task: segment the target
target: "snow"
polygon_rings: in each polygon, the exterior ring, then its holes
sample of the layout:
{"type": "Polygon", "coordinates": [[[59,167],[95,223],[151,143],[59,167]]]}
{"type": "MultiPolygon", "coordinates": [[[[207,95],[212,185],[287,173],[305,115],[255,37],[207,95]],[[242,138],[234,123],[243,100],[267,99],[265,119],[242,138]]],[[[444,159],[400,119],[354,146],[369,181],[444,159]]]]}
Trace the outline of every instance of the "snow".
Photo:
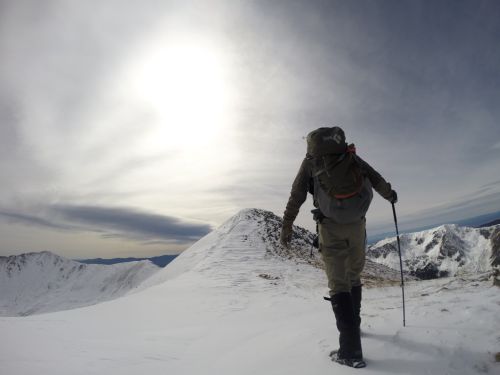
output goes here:
{"type": "MultiPolygon", "coordinates": [[[[447,224],[432,229],[414,233],[400,235],[402,257],[405,264],[405,268],[414,271],[421,271],[430,265],[441,275],[453,276],[471,273],[486,272],[491,270],[491,257],[493,245],[490,239],[492,235],[500,230],[500,226],[494,226],[487,228],[477,228],[463,227],[453,224],[447,224]]],[[[399,256],[396,250],[396,238],[392,237],[380,241],[368,248],[367,256],[373,261],[394,269],[399,269],[399,256]]]]}
{"type": "Polygon", "coordinates": [[[161,269],[148,261],[133,262],[111,265],[87,265],[61,257],[49,252],[41,252],[8,257],[0,257],[0,316],[30,315],[35,313],[50,312],[85,306],[116,298],[136,290],[141,283],[161,269]]]}
{"type": "Polygon", "coordinates": [[[401,288],[388,286],[364,289],[362,316],[363,346],[368,367],[362,370],[351,369],[330,362],[327,354],[337,346],[338,337],[330,305],[321,298],[327,293],[326,279],[322,270],[304,256],[309,251],[309,247],[294,248],[303,255],[296,257],[278,256],[268,244],[272,243],[262,225],[275,222],[258,211],[247,209],[201,240],[162,270],[156,273],[142,284],[143,290],[117,299],[77,309],[22,317],[0,317],[0,362],[2,375],[57,374],[222,374],[346,374],[362,372],[366,374],[500,374],[500,365],[493,360],[500,344],[499,289],[491,285],[487,275],[408,282],[406,289],[407,327],[402,328],[401,288]]]}

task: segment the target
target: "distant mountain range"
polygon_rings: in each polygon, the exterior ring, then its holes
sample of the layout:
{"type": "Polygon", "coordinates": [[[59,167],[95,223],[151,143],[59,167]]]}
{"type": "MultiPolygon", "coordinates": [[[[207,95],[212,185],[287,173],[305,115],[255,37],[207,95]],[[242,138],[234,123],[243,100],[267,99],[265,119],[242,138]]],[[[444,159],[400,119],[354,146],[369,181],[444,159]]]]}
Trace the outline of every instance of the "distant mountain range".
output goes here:
{"type": "Polygon", "coordinates": [[[123,258],[116,258],[106,259],[102,258],[84,259],[76,259],[77,262],[88,264],[98,264],[109,265],[128,262],[149,261],[159,267],[164,267],[176,258],[179,255],[162,255],[164,256],[159,256],[147,258],[137,258],[133,257],[123,258]]]}
{"type": "MultiPolygon", "coordinates": [[[[327,354],[339,344],[331,304],[321,298],[328,293],[326,276],[321,267],[321,258],[317,250],[310,253],[313,234],[295,226],[291,249],[285,249],[278,244],[282,220],[271,213],[259,210],[243,210],[197,242],[163,269],[147,261],[105,265],[89,265],[60,259],[47,253],[13,257],[0,270],[0,304],[20,316],[41,312],[32,308],[43,306],[50,310],[93,304],[82,308],[35,316],[0,318],[0,359],[2,375],[27,374],[178,374],[332,374],[351,373],[350,369],[331,363],[327,354]],[[157,270],[122,297],[102,303],[96,298],[109,289],[132,286],[137,269],[129,268],[133,264],[157,270]],[[78,281],[79,270],[86,277],[78,281]],[[121,271],[112,277],[114,269],[121,271]]],[[[445,280],[415,281],[408,286],[406,297],[407,328],[402,327],[402,291],[399,287],[399,271],[367,259],[363,280],[362,325],[364,347],[369,357],[369,367],[358,374],[446,374],[465,375],[497,372],[494,355],[498,350],[500,292],[482,275],[470,275],[445,280]],[[389,281],[396,287],[386,287],[389,281]]],[[[448,242],[457,247],[451,259],[461,252],[462,242],[473,244],[475,239],[487,242],[483,234],[459,230],[447,241],[447,233],[415,237],[415,243],[429,248],[429,256],[443,248],[443,256],[451,255],[453,246],[439,246],[448,242]]],[[[493,237],[493,232],[486,228],[484,234],[493,237]]]]}
{"type": "MultiPolygon", "coordinates": [[[[404,266],[411,274],[421,279],[429,279],[441,277],[454,276],[467,273],[487,272],[500,263],[500,225],[478,228],[464,227],[453,224],[448,224],[424,231],[400,235],[401,250],[404,266]]],[[[399,260],[396,237],[391,237],[368,246],[367,257],[376,262],[395,269],[399,268],[399,260]]]]}
{"type": "MultiPolygon", "coordinates": [[[[281,283],[292,283],[298,270],[303,277],[314,279],[313,283],[325,284],[321,254],[316,250],[311,252],[314,234],[298,226],[294,226],[290,250],[283,247],[278,243],[283,220],[270,212],[256,209],[247,209],[240,212],[217,229],[201,239],[163,269],[152,263],[151,259],[162,265],[176,256],[163,256],[140,261],[133,258],[95,259],[76,261],[63,258],[49,252],[31,253],[0,258],[0,316],[27,315],[75,308],[94,304],[123,296],[175,278],[188,271],[193,275],[204,274],[214,285],[235,288],[254,288],[256,284],[270,288],[281,283]]],[[[500,225],[481,228],[461,227],[457,225],[444,225],[433,229],[400,236],[404,267],[407,279],[426,279],[472,273],[488,272],[495,266],[500,266],[500,225]]],[[[400,277],[396,238],[392,237],[368,246],[366,264],[362,279],[365,286],[377,286],[399,283],[400,277]]]]}
{"type": "Polygon", "coordinates": [[[109,265],[83,264],[46,251],[38,253],[30,253],[5,257],[0,257],[0,316],[30,315],[36,313],[52,312],[90,305],[117,298],[137,289],[142,282],[161,269],[148,261],[129,262],[120,264],[109,265]]]}
{"type": "Polygon", "coordinates": [[[500,212],[495,212],[487,214],[486,214],[466,219],[460,220],[453,223],[461,226],[478,227],[482,227],[494,225],[493,222],[497,222],[500,221],[500,212]]]}
{"type": "Polygon", "coordinates": [[[500,224],[500,219],[495,219],[497,220],[494,220],[485,224],[483,224],[479,226],[480,228],[493,226],[496,225],[500,224]]]}
{"type": "MultiPolygon", "coordinates": [[[[324,276],[320,254],[316,250],[310,254],[314,234],[295,225],[291,249],[285,249],[279,243],[282,219],[267,211],[251,209],[242,211],[230,219],[219,228],[200,240],[163,269],[146,260],[133,261],[129,258],[119,259],[93,259],[81,261],[69,260],[49,252],[31,253],[0,258],[0,316],[28,315],[82,307],[113,299],[163,282],[187,270],[195,273],[208,273],[212,275],[214,282],[233,283],[238,287],[255,283],[254,279],[268,281],[270,287],[284,278],[282,266],[291,262],[297,265],[294,269],[304,268],[304,274],[309,274],[323,284],[324,276]],[[82,262],[97,263],[101,264],[87,264],[82,262]]],[[[366,285],[399,282],[399,272],[383,265],[367,260],[367,265],[363,279],[366,285]]]]}
{"type": "MultiPolygon", "coordinates": [[[[495,212],[465,219],[457,220],[451,222],[443,223],[437,223],[425,226],[421,226],[417,227],[409,228],[403,231],[400,224],[400,233],[410,233],[422,231],[434,228],[440,225],[449,224],[455,224],[461,226],[473,227],[477,228],[493,226],[493,225],[500,224],[500,210],[499,212],[495,212]]],[[[393,231],[375,234],[368,233],[368,243],[373,244],[388,237],[394,236],[395,230],[393,231]]]]}

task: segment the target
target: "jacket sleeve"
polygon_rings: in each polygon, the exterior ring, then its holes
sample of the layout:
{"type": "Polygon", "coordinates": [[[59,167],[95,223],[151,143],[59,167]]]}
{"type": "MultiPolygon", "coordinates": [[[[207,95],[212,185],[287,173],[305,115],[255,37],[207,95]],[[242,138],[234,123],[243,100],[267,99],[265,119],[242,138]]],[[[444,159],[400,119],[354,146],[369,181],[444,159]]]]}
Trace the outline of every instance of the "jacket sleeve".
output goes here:
{"type": "Polygon", "coordinates": [[[386,199],[390,199],[392,195],[392,189],[391,184],[386,181],[379,173],[366,162],[358,156],[356,156],[363,172],[367,176],[371,183],[373,187],[382,197],[386,199]]]}
{"type": "Polygon", "coordinates": [[[293,183],[290,195],[284,214],[284,224],[292,224],[296,218],[299,212],[301,205],[305,202],[309,188],[309,182],[311,175],[311,171],[308,160],[304,159],[301,165],[297,175],[293,183]]]}

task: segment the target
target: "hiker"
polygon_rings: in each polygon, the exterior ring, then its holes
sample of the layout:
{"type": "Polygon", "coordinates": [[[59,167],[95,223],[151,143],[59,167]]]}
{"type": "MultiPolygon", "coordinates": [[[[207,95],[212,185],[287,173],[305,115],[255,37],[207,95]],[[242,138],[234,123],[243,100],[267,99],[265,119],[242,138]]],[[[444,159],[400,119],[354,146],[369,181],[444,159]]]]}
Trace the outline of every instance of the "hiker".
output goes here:
{"type": "Polygon", "coordinates": [[[283,246],[289,247],[293,231],[292,225],[307,197],[308,192],[313,194],[313,203],[316,208],[313,212],[319,235],[319,247],[325,266],[331,302],[339,332],[339,349],[330,353],[332,360],[345,365],[358,368],[366,366],[363,357],[360,336],[360,317],[362,286],[360,276],[365,264],[366,230],[366,213],[373,197],[372,188],[391,203],[397,203],[397,194],[379,173],[357,155],[353,144],[347,145],[344,131],[339,127],[323,127],[309,133],[307,137],[307,152],[294,181],[284,215],[280,241],[283,246]]]}

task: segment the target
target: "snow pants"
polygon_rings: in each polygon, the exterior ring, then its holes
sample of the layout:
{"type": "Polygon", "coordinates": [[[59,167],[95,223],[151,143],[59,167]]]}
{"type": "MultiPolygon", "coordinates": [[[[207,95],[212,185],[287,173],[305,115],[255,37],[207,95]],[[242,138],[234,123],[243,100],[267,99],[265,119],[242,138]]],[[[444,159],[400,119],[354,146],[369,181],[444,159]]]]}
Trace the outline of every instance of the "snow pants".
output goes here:
{"type": "Polygon", "coordinates": [[[361,285],[361,276],[365,263],[366,231],[366,221],[364,218],[361,222],[350,224],[339,224],[326,217],[319,225],[319,236],[320,248],[322,255],[328,280],[328,286],[330,290],[330,296],[343,292],[351,292],[351,288],[357,286],[361,285]]]}

